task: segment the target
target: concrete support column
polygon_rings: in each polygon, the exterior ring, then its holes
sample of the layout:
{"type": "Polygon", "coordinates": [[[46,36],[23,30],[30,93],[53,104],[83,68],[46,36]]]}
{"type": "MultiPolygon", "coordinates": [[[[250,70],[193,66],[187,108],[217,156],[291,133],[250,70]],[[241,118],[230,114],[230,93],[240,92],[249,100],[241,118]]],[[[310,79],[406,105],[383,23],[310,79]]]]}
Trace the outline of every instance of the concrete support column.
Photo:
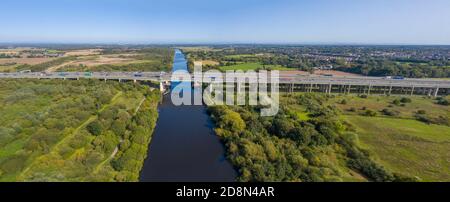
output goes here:
{"type": "Polygon", "coordinates": [[[237,85],[237,93],[241,93],[242,83],[238,82],[237,85]]]}
{"type": "Polygon", "coordinates": [[[412,86],[411,93],[410,95],[412,95],[410,96],[414,95],[415,86],[412,86]]]}
{"type": "Polygon", "coordinates": [[[328,94],[331,94],[332,88],[332,84],[330,83],[328,87],[328,94]]]}
{"type": "MultiPolygon", "coordinates": [[[[165,91],[165,87],[163,83],[164,82],[160,82],[160,92],[164,92],[165,91]]],[[[106,80],[105,79],[105,81],[106,81],[106,80]]]]}
{"type": "Polygon", "coordinates": [[[368,93],[366,94],[370,95],[372,86],[373,85],[369,84],[368,91],[368,93]]]}
{"type": "Polygon", "coordinates": [[[390,85],[388,94],[391,95],[392,91],[392,85],[391,87],[390,85]]]}
{"type": "Polygon", "coordinates": [[[439,96],[438,95],[439,89],[438,87],[435,89],[434,96],[435,97],[439,96]]]}

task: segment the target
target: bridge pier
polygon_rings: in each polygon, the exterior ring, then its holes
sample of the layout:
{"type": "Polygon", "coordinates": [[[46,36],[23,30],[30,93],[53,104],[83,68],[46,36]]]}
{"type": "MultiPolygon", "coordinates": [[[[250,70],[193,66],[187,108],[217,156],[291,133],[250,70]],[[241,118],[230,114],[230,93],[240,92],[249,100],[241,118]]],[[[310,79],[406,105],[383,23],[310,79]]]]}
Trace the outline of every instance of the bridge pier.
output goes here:
{"type": "Polygon", "coordinates": [[[165,87],[163,83],[164,82],[160,82],[160,91],[161,93],[165,92],[165,87]]]}
{"type": "Polygon", "coordinates": [[[330,96],[332,89],[332,84],[330,83],[328,87],[328,93],[330,96]]]}
{"type": "Polygon", "coordinates": [[[237,81],[237,85],[236,89],[237,93],[241,93],[242,91],[242,83],[238,82],[237,81]]]}
{"type": "Polygon", "coordinates": [[[435,89],[434,96],[435,97],[439,96],[438,95],[439,89],[438,87],[435,89]]]}

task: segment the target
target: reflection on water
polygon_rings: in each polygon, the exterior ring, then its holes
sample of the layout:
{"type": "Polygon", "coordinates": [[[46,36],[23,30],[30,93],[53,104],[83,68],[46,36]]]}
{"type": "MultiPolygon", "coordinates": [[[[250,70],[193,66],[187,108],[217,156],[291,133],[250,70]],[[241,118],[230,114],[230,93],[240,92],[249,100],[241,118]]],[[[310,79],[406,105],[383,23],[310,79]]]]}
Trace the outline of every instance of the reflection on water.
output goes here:
{"type": "MultiPolygon", "coordinates": [[[[140,181],[147,181],[233,181],[236,177],[236,172],[228,161],[226,160],[224,147],[217,136],[214,134],[213,125],[210,118],[207,114],[205,106],[174,106],[170,99],[170,94],[164,96],[164,101],[159,107],[159,117],[148,152],[148,157],[141,172],[140,181]]],[[[183,53],[176,50],[173,68],[173,71],[180,70],[187,70],[187,64],[183,53]]],[[[173,84],[172,88],[176,85],[190,85],[190,83],[182,84],[173,84]]]]}

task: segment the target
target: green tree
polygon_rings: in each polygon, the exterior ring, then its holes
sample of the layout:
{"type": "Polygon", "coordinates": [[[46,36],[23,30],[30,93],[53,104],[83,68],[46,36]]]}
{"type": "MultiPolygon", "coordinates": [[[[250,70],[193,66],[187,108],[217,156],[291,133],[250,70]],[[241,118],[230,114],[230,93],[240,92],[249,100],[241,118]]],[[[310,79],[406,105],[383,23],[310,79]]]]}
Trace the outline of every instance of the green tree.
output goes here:
{"type": "Polygon", "coordinates": [[[87,125],[87,130],[93,135],[97,136],[101,134],[102,134],[103,130],[103,128],[101,124],[98,120],[96,120],[87,125]]]}

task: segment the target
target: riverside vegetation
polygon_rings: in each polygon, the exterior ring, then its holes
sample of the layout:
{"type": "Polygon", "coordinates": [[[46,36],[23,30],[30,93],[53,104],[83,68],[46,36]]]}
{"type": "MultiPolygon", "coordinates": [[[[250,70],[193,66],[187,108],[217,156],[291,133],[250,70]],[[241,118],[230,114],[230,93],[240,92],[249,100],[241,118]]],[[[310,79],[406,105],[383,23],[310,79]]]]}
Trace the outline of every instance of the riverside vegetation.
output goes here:
{"type": "Polygon", "coordinates": [[[104,82],[92,80],[69,81],[55,80],[0,80],[0,151],[0,181],[137,181],[139,173],[147,154],[147,149],[157,118],[157,104],[160,99],[160,93],[145,85],[114,82],[104,82]]]}
{"type": "Polygon", "coordinates": [[[372,96],[368,97],[346,96],[329,96],[321,94],[299,93],[281,96],[281,110],[276,117],[259,117],[259,107],[245,106],[221,106],[209,107],[209,111],[215,123],[215,130],[226,145],[228,158],[239,171],[238,181],[389,181],[445,181],[450,179],[448,167],[450,132],[450,128],[447,124],[450,111],[448,107],[442,104],[443,98],[436,100],[425,98],[408,98],[372,96]],[[433,122],[424,121],[423,117],[433,122]]]}

